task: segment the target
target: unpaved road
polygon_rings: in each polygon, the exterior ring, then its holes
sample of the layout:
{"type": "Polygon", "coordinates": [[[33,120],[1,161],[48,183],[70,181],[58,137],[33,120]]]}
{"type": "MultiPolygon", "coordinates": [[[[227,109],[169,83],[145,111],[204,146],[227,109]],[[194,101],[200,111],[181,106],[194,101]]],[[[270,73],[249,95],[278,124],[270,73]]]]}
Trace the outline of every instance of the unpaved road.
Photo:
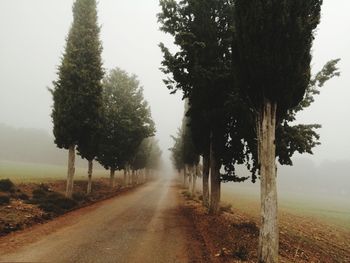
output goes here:
{"type": "Polygon", "coordinates": [[[0,262],[101,262],[105,263],[115,262],[208,262],[202,258],[206,251],[201,251],[201,245],[192,229],[192,224],[179,212],[176,185],[170,180],[152,182],[135,190],[117,197],[71,213],[46,224],[0,239],[0,262]]]}

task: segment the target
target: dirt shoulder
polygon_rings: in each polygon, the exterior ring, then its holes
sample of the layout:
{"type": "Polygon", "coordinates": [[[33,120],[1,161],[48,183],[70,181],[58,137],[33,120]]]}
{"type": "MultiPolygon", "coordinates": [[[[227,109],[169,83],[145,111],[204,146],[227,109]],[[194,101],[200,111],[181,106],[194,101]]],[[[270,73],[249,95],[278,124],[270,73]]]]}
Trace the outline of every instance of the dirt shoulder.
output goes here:
{"type": "Polygon", "coordinates": [[[9,203],[0,205],[0,236],[5,236],[10,233],[26,229],[37,224],[42,224],[64,214],[72,211],[118,195],[126,191],[130,191],[133,187],[122,187],[122,182],[118,180],[117,185],[113,190],[109,185],[109,180],[105,178],[95,178],[92,192],[88,197],[85,193],[87,185],[87,181],[76,181],[74,187],[74,194],[72,200],[64,200],[64,192],[66,184],[64,180],[56,180],[43,183],[22,183],[14,186],[10,193],[2,193],[2,195],[7,195],[10,199],[9,203]],[[45,202],[35,200],[35,194],[40,197],[40,195],[47,195],[43,197],[45,202]],[[60,207],[55,206],[56,203],[60,204],[60,207]],[[52,200],[46,200],[50,198],[52,200]]]}
{"type": "MultiPolygon", "coordinates": [[[[193,222],[195,230],[203,241],[212,262],[257,262],[257,251],[259,231],[259,224],[257,219],[238,210],[233,210],[229,208],[224,209],[229,212],[223,212],[218,216],[208,215],[207,211],[203,207],[200,200],[193,200],[188,198],[183,189],[179,189],[179,195],[181,195],[181,213],[186,217],[193,222]]],[[[303,217],[289,214],[284,216],[280,223],[280,262],[320,262],[324,263],[339,262],[350,262],[350,233],[316,221],[311,218],[303,217]]]]}

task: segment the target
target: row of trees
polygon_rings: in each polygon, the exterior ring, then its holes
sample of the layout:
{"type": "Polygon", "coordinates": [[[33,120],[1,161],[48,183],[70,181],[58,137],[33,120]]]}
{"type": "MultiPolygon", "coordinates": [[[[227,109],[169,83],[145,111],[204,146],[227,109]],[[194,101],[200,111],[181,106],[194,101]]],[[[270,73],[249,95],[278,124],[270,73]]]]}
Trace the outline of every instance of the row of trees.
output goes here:
{"type": "Polygon", "coordinates": [[[339,74],[336,67],[338,60],[329,61],[320,72],[311,78],[311,50],[315,30],[320,20],[321,0],[294,0],[280,1],[270,0],[258,1],[236,0],[160,0],[162,10],[158,17],[163,31],[172,35],[178,48],[178,52],[172,53],[164,44],[160,44],[163,55],[162,70],[168,77],[163,81],[172,92],[181,91],[188,104],[185,114],[185,121],[172,149],[174,165],[178,170],[185,169],[188,164],[186,149],[193,149],[193,156],[203,156],[203,203],[214,214],[219,211],[220,195],[220,183],[228,181],[241,182],[249,179],[236,174],[235,168],[236,164],[246,164],[254,183],[259,175],[261,194],[261,226],[259,240],[259,262],[278,262],[278,234],[276,178],[277,174],[276,157],[281,165],[292,165],[291,158],[295,152],[304,153],[312,153],[312,149],[319,144],[318,124],[295,125],[296,114],[311,105],[315,96],[327,80],[339,74]],[[210,195],[208,184],[209,173],[211,186],[210,195]],[[186,138],[191,133],[191,142],[186,138]]]}
{"type": "Polygon", "coordinates": [[[91,192],[93,160],[97,160],[101,165],[110,170],[111,186],[115,185],[115,171],[124,169],[126,175],[131,170],[138,170],[157,167],[161,154],[156,140],[150,137],[154,136],[155,130],[149,107],[143,96],[143,91],[135,75],[130,75],[117,68],[111,71],[105,76],[101,60],[102,47],[99,37],[100,32],[95,0],[77,0],[73,6],[73,22],[67,40],[66,48],[59,67],[58,80],[53,83],[54,87],[51,91],[54,102],[52,113],[52,118],[54,126],[53,130],[56,145],[60,148],[69,149],[67,185],[66,192],[67,197],[71,197],[73,192],[73,181],[75,169],[75,153],[76,149],[81,157],[88,161],[88,186],[87,193],[91,192]]]}

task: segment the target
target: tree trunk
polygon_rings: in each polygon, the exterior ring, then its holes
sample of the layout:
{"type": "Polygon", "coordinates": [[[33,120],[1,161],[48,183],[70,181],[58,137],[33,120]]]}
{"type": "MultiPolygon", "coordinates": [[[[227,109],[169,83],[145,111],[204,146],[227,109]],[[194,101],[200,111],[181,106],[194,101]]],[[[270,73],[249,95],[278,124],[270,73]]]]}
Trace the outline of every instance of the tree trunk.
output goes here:
{"type": "Polygon", "coordinates": [[[219,211],[220,207],[221,189],[220,170],[220,166],[216,158],[215,153],[213,149],[213,146],[211,146],[210,163],[210,170],[211,177],[210,175],[211,187],[210,201],[209,212],[211,214],[217,214],[219,211]]]}
{"type": "Polygon", "coordinates": [[[69,147],[68,151],[68,169],[67,176],[66,193],[66,197],[71,198],[73,193],[74,178],[75,168],[75,145],[73,145],[69,147]]]}
{"type": "Polygon", "coordinates": [[[127,184],[128,186],[131,185],[131,179],[130,166],[128,166],[127,169],[127,176],[128,180],[127,178],[127,184]]]}
{"type": "Polygon", "coordinates": [[[183,173],[184,177],[184,186],[186,189],[187,185],[187,167],[188,166],[184,165],[183,173]]]}
{"type": "Polygon", "coordinates": [[[87,195],[91,194],[92,184],[92,178],[93,164],[93,160],[89,160],[88,163],[88,180],[87,191],[87,195]]]}
{"type": "Polygon", "coordinates": [[[193,171],[192,175],[193,174],[192,182],[192,186],[191,193],[192,191],[192,196],[195,196],[196,194],[196,184],[198,173],[198,165],[197,165],[195,166],[194,167],[193,171]]]}
{"type": "Polygon", "coordinates": [[[188,190],[192,196],[191,189],[192,189],[192,185],[193,171],[192,166],[188,166],[188,171],[187,169],[188,173],[188,181],[189,179],[188,186],[188,190]]]}
{"type": "Polygon", "coordinates": [[[203,158],[203,170],[202,174],[203,198],[203,206],[208,207],[209,207],[209,176],[210,160],[209,155],[204,155],[203,158]]]}
{"type": "Polygon", "coordinates": [[[115,170],[116,169],[112,168],[110,170],[110,185],[113,189],[115,186],[115,170]]]}
{"type": "Polygon", "coordinates": [[[136,170],[132,169],[131,182],[132,186],[136,185],[135,184],[135,171],[136,170]]]}
{"type": "Polygon", "coordinates": [[[145,182],[147,182],[148,181],[150,176],[149,177],[150,173],[150,172],[148,168],[146,168],[145,175],[145,182]]]}
{"type": "Polygon", "coordinates": [[[123,185],[126,186],[127,186],[127,170],[125,166],[124,169],[124,174],[123,185]]]}
{"type": "Polygon", "coordinates": [[[258,150],[260,167],[261,187],[261,226],[259,240],[258,258],[260,263],[274,263],[278,262],[278,256],[279,236],[277,212],[278,207],[277,202],[276,171],[275,153],[276,149],[275,142],[276,118],[276,113],[277,105],[270,102],[266,101],[257,121],[258,131],[258,150]]]}

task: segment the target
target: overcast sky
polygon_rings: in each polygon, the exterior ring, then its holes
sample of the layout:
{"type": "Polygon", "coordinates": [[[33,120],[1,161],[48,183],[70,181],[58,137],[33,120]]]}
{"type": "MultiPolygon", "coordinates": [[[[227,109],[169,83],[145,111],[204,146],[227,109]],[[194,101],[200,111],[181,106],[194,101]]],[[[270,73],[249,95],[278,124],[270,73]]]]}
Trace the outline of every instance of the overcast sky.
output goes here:
{"type": "MultiPolygon", "coordinates": [[[[72,21],[72,0],[0,0],[0,122],[17,127],[40,128],[51,132],[52,126],[50,116],[52,101],[47,89],[56,78],[57,67],[65,46],[65,40],[72,21]]],[[[162,56],[158,47],[159,42],[171,43],[171,39],[159,31],[156,16],[159,11],[158,0],[100,0],[98,6],[99,22],[102,26],[101,37],[104,49],[103,54],[104,68],[109,69],[117,66],[131,73],[137,74],[144,88],[145,96],[150,103],[158,131],[157,136],[165,153],[171,144],[170,134],[175,134],[180,124],[183,112],[183,106],[180,95],[170,95],[162,82],[163,76],[159,69],[162,56]]],[[[315,156],[311,158],[316,161],[349,159],[350,141],[348,137],[350,133],[350,50],[350,14],[350,0],[324,0],[322,22],[318,29],[313,51],[313,70],[319,70],[329,59],[341,57],[342,61],[340,65],[342,76],[328,83],[312,107],[300,115],[299,122],[320,123],[324,127],[320,130],[322,145],[315,150],[315,156]]]]}

